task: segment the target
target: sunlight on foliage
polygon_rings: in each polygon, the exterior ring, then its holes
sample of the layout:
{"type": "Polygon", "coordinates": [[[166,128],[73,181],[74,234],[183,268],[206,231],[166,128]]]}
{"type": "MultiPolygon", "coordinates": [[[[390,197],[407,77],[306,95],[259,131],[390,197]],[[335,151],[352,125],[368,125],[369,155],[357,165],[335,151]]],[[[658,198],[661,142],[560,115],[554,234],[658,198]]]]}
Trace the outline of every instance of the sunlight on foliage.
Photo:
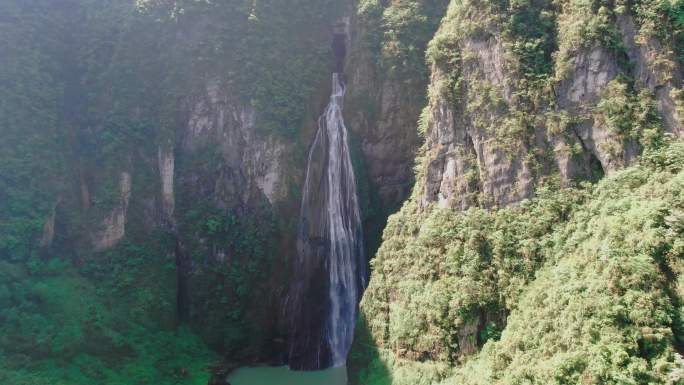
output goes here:
{"type": "Polygon", "coordinates": [[[659,148],[646,151],[640,165],[614,174],[595,185],[560,190],[551,185],[538,191],[538,197],[515,207],[490,212],[474,208],[464,213],[434,208],[420,214],[411,201],[389,221],[382,246],[373,264],[373,278],[361,306],[368,337],[359,336],[357,354],[382,362],[362,367],[359,378],[390,378],[420,362],[446,363],[455,368],[438,375],[448,384],[513,384],[532,383],[555,384],[580,383],[622,384],[668,383],[681,372],[681,359],[677,355],[684,337],[681,274],[684,263],[684,142],[672,141],[659,148]]]}

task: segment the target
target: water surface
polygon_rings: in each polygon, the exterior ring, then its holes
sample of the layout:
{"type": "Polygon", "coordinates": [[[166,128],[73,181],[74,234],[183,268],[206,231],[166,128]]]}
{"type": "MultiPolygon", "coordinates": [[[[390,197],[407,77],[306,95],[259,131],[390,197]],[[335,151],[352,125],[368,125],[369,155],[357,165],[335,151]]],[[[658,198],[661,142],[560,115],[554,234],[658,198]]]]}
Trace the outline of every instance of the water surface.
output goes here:
{"type": "Polygon", "coordinates": [[[282,367],[265,367],[241,368],[237,370],[229,376],[228,380],[231,385],[347,385],[347,374],[346,367],[333,368],[320,371],[291,371],[287,366],[282,367]]]}

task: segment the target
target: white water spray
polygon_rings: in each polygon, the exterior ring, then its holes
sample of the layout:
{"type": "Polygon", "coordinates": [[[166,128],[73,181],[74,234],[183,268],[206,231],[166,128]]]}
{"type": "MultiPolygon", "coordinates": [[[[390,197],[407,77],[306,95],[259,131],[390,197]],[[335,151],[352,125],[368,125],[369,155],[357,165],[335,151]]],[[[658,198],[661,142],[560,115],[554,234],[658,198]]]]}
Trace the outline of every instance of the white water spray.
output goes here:
{"type": "Polygon", "coordinates": [[[328,105],[323,115],[319,118],[318,131],[309,154],[305,186],[302,203],[302,239],[307,239],[306,224],[313,220],[306,215],[318,215],[317,222],[324,226],[326,266],[329,274],[329,295],[330,305],[325,327],[325,337],[330,353],[330,362],[336,367],[344,365],[352,342],[359,298],[365,285],[365,263],[363,252],[361,217],[347,134],[342,112],[345,87],[339,74],[334,72],[332,82],[332,94],[328,105]],[[325,156],[320,183],[326,185],[311,188],[317,184],[311,180],[314,166],[314,152],[322,146],[325,156]],[[312,202],[319,201],[322,197],[324,203],[320,213],[311,213],[312,202]],[[325,197],[311,196],[323,190],[325,197]]]}

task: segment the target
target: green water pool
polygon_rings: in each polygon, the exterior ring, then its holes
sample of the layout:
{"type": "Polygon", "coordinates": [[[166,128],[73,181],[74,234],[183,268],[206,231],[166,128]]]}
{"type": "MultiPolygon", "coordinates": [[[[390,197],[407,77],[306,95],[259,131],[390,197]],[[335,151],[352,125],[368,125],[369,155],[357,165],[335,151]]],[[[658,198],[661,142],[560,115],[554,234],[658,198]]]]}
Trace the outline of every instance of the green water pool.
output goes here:
{"type": "Polygon", "coordinates": [[[346,367],[334,368],[321,371],[307,372],[291,371],[287,366],[282,367],[263,367],[241,368],[232,373],[228,378],[230,385],[347,385],[347,374],[346,367]]]}

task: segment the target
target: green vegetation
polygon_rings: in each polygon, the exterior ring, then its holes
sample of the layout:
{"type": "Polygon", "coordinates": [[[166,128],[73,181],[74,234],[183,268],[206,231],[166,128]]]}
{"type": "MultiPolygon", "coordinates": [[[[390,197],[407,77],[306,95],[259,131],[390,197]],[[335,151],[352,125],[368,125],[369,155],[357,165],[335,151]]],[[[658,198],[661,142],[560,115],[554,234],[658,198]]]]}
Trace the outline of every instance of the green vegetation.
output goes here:
{"type": "Polygon", "coordinates": [[[464,213],[434,208],[420,213],[411,201],[389,221],[382,246],[373,264],[374,275],[361,307],[369,336],[358,341],[357,354],[378,360],[360,372],[359,384],[381,383],[388,375],[396,385],[399,376],[416,362],[449,364],[456,367],[448,372],[434,368],[428,372],[446,379],[445,384],[595,383],[610,384],[670,383],[669,376],[679,368],[676,358],[684,331],[681,324],[683,294],[680,274],[684,261],[682,213],[684,206],[684,143],[676,141],[646,152],[640,165],[620,172],[596,184],[561,190],[551,185],[541,188],[536,198],[516,207],[492,211],[472,209],[464,213]],[[474,343],[483,350],[469,359],[463,355],[474,343]]]}
{"type": "Polygon", "coordinates": [[[625,170],[599,184],[591,190],[591,197],[571,214],[568,221],[555,231],[550,257],[523,294],[508,319],[501,341],[487,345],[480,356],[468,363],[450,383],[519,383],[525,379],[541,383],[600,383],[604,384],[675,383],[682,379],[671,376],[680,365],[675,358],[681,347],[682,327],[681,286],[679,274],[684,256],[682,224],[684,144],[677,142],[656,151],[646,153],[641,166],[625,170]]]}
{"type": "Polygon", "coordinates": [[[139,384],[198,385],[207,383],[209,375],[208,366],[218,359],[195,334],[183,327],[175,328],[174,278],[175,266],[167,260],[159,250],[132,244],[126,244],[89,260],[79,268],[59,257],[48,260],[31,259],[27,264],[0,262],[0,382],[14,385],[139,384]]]}
{"type": "Polygon", "coordinates": [[[166,1],[138,0],[139,5],[152,15],[163,14],[170,31],[192,29],[193,25],[204,25],[206,29],[187,53],[191,59],[189,71],[200,76],[207,73],[217,74],[220,80],[231,84],[231,88],[241,100],[255,109],[259,120],[258,126],[268,132],[273,132],[291,138],[296,138],[314,93],[323,81],[328,81],[330,50],[330,36],[323,32],[340,16],[344,6],[343,2],[331,0],[252,1],[234,0],[217,2],[203,1],[166,1]]]}
{"type": "Polygon", "coordinates": [[[262,326],[270,323],[272,307],[268,305],[270,294],[265,288],[275,286],[275,282],[264,282],[263,276],[272,276],[276,262],[277,251],[276,247],[278,236],[272,214],[255,212],[248,217],[229,212],[214,211],[202,206],[188,210],[180,227],[191,262],[196,267],[188,278],[190,288],[189,321],[211,347],[237,357],[244,353],[245,346],[259,346],[272,337],[262,326]],[[261,298],[263,302],[258,306],[254,306],[254,298],[261,298]]]}
{"type": "Polygon", "coordinates": [[[624,79],[618,78],[608,83],[603,91],[602,97],[594,109],[594,119],[595,123],[607,128],[613,137],[613,145],[604,144],[604,147],[611,146],[605,150],[614,158],[620,157],[625,147],[632,143],[641,143],[649,146],[661,139],[661,122],[651,93],[645,90],[638,92],[630,90],[630,86],[624,79]]]}
{"type": "Polygon", "coordinates": [[[510,2],[510,17],[504,25],[504,36],[508,41],[508,49],[519,59],[519,72],[526,78],[544,77],[551,73],[553,68],[553,62],[550,57],[556,46],[555,33],[555,16],[551,2],[547,1],[515,0],[510,2]]]}
{"type": "Polygon", "coordinates": [[[620,1],[616,3],[621,5],[620,11],[624,11],[627,6],[631,6],[640,26],[640,36],[644,41],[655,36],[665,42],[665,46],[673,52],[681,63],[684,59],[684,3],[676,0],[639,0],[631,2],[620,1]]]}
{"type": "Polygon", "coordinates": [[[399,0],[389,1],[386,6],[381,0],[362,0],[358,6],[359,16],[366,29],[362,40],[370,51],[377,56],[377,60],[384,73],[391,78],[395,78],[406,81],[424,81],[428,75],[428,70],[425,64],[424,55],[426,47],[433,35],[447,6],[448,1],[442,0],[399,0]]]}
{"type": "MultiPolygon", "coordinates": [[[[272,270],[278,236],[270,210],[238,211],[237,199],[225,205],[208,196],[207,207],[194,206],[197,197],[179,194],[177,224],[160,217],[158,152],[161,147],[173,152],[186,125],[187,101],[217,77],[228,84],[236,105],[252,106],[259,117],[258,126],[266,135],[281,134],[292,142],[303,123],[313,92],[327,69],[329,35],[321,33],[341,11],[339,1],[280,1],[178,2],[170,18],[166,2],[140,2],[137,8],[134,0],[41,0],[30,2],[10,0],[0,3],[0,200],[0,383],[16,385],[78,384],[207,384],[208,366],[218,360],[217,353],[233,354],[272,338],[268,286],[277,284],[261,278],[272,270]],[[106,218],[122,205],[120,179],[123,171],[131,175],[132,189],[125,220],[125,238],[114,248],[100,253],[92,250],[106,218]],[[190,258],[189,272],[179,272],[176,259],[177,246],[190,258]],[[190,284],[192,293],[186,315],[179,312],[179,291],[187,292],[190,284]],[[265,298],[255,305],[254,297],[265,298]]],[[[218,168],[205,169],[203,163],[196,171],[212,184],[218,168]]],[[[212,147],[207,163],[217,160],[217,151],[212,147]]],[[[175,172],[187,165],[178,160],[175,172]]]]}
{"type": "Polygon", "coordinates": [[[74,259],[53,256],[48,259],[32,257],[25,261],[0,262],[0,382],[15,385],[81,384],[126,385],[160,384],[177,385],[206,384],[210,376],[209,367],[219,361],[217,350],[238,358],[253,352],[243,350],[248,346],[259,346],[272,337],[261,327],[268,324],[272,309],[263,302],[258,308],[253,306],[254,297],[269,299],[262,277],[272,271],[276,234],[272,222],[255,222],[260,216],[247,218],[224,212],[189,210],[180,227],[194,243],[184,245],[191,252],[193,271],[188,277],[191,299],[187,325],[179,320],[177,297],[179,288],[174,239],[171,234],[161,231],[146,233],[142,228],[111,250],[74,259]],[[228,253],[220,257],[211,251],[222,250],[228,253]],[[212,258],[222,258],[222,263],[210,263],[212,258]],[[202,246],[200,239],[209,243],[202,246]]]}

